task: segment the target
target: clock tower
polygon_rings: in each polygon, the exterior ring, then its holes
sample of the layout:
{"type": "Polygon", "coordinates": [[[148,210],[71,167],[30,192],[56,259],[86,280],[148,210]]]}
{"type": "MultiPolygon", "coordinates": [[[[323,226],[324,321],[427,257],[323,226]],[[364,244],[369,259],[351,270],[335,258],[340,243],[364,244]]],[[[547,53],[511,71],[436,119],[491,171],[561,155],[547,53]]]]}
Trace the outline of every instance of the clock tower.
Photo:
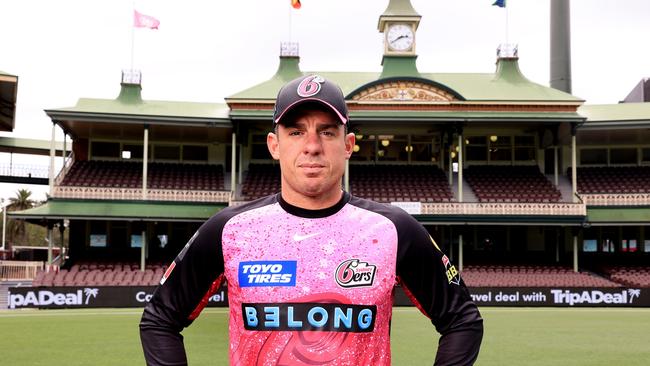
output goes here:
{"type": "Polygon", "coordinates": [[[420,21],[421,17],[414,9],[409,0],[389,0],[388,6],[384,12],[379,18],[378,27],[379,32],[384,33],[384,49],[382,63],[384,67],[383,77],[397,76],[392,73],[398,73],[402,76],[419,76],[415,63],[417,56],[415,51],[416,45],[416,31],[420,21]],[[418,75],[410,75],[414,73],[418,75]]]}

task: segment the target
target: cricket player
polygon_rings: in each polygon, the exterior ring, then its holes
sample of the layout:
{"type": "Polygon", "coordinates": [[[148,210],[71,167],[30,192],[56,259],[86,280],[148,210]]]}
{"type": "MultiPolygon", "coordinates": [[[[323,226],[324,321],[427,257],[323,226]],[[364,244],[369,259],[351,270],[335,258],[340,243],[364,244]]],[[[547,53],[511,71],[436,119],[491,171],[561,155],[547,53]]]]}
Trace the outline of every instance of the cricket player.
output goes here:
{"type": "Polygon", "coordinates": [[[455,267],[441,251],[425,229],[411,216],[399,208],[355,197],[342,190],[341,181],[355,142],[354,134],[348,133],[349,119],[344,96],[337,85],[316,74],[292,80],[281,88],[277,97],[273,120],[273,131],[267,135],[268,150],[281,167],[281,192],[243,205],[222,210],[203,224],[174,260],[144,311],[140,325],[141,338],[147,365],[186,365],[187,361],[181,331],[196,319],[212,294],[227,280],[229,308],[230,365],[391,365],[390,330],[394,287],[398,283],[441,335],[434,365],[472,365],[477,358],[483,333],[482,319],[455,267]]]}

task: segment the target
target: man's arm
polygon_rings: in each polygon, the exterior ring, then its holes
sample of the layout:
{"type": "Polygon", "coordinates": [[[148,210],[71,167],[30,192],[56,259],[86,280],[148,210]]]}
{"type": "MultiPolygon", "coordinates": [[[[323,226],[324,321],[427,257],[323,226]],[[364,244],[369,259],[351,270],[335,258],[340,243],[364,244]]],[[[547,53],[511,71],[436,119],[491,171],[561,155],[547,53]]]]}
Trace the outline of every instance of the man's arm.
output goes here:
{"type": "Polygon", "coordinates": [[[218,289],[222,281],[224,268],[221,247],[221,234],[223,225],[217,217],[213,217],[202,225],[181,251],[166,272],[144,311],[140,324],[140,335],[146,361],[148,365],[186,365],[187,361],[181,333],[183,328],[189,326],[205,306],[209,297],[218,289]]]}
{"type": "Polygon", "coordinates": [[[423,313],[430,318],[436,329],[441,335],[435,365],[472,365],[477,358],[483,333],[483,322],[477,307],[473,302],[469,293],[456,268],[442,252],[424,228],[411,215],[405,215],[398,225],[398,235],[399,241],[397,257],[397,273],[399,280],[408,296],[423,313]]]}

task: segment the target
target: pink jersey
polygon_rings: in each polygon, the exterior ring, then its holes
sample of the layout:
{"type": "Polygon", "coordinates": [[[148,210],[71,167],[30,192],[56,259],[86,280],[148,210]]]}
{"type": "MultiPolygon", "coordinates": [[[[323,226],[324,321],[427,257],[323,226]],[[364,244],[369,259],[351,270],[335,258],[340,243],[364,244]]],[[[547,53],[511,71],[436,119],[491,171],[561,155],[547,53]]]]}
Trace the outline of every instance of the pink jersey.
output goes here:
{"type": "Polygon", "coordinates": [[[224,210],[204,224],[176,258],[173,270],[167,272],[144,312],[141,328],[145,356],[149,365],[183,365],[186,359],[179,331],[197,317],[209,298],[225,279],[228,284],[230,352],[230,365],[390,365],[390,325],[394,285],[399,284],[442,334],[435,364],[471,364],[477,358],[482,332],[482,319],[455,267],[440,250],[423,227],[401,209],[345,195],[335,206],[321,210],[306,210],[287,204],[278,194],[245,205],[224,210]]]}
{"type": "MultiPolygon", "coordinates": [[[[392,306],[392,292],[395,282],[395,263],[397,244],[397,233],[394,224],[384,216],[349,204],[325,219],[298,217],[288,213],[276,203],[241,213],[229,220],[223,229],[222,244],[231,313],[229,331],[231,341],[230,360],[232,365],[297,365],[302,364],[365,365],[390,365],[389,328],[392,306]],[[256,312],[252,320],[258,322],[258,328],[269,330],[245,330],[246,317],[241,304],[256,304],[307,303],[314,306],[302,307],[301,314],[294,310],[292,319],[294,323],[301,322],[300,330],[277,331],[259,325],[274,316],[276,309],[256,312]],[[360,319],[357,312],[348,317],[343,316],[350,312],[344,305],[376,305],[370,319],[360,319]],[[287,262],[295,262],[295,272],[288,273],[296,278],[287,286],[279,275],[272,281],[273,272],[285,272],[287,262]],[[355,332],[346,324],[372,321],[373,330],[369,332],[355,332]],[[323,303],[339,305],[339,311],[317,311],[310,320],[309,311],[323,303]],[[320,331],[304,330],[308,325],[327,316],[327,325],[320,331]],[[334,317],[339,317],[338,328],[334,326],[334,317]],[[242,274],[246,286],[238,281],[242,274]],[[354,223],[356,229],[350,231],[350,223],[354,223]]],[[[281,322],[286,322],[280,313],[281,322]]]]}

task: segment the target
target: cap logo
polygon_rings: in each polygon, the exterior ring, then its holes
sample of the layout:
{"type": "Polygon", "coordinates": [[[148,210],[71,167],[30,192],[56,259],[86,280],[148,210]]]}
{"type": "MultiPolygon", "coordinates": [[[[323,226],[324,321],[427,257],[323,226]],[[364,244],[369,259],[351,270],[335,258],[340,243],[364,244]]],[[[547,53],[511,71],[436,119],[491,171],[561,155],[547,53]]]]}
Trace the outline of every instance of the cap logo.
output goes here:
{"type": "Polygon", "coordinates": [[[318,75],[313,75],[307,77],[300,82],[297,89],[297,94],[302,97],[309,97],[314,95],[318,93],[321,89],[321,85],[325,80],[324,78],[318,75]]]}

